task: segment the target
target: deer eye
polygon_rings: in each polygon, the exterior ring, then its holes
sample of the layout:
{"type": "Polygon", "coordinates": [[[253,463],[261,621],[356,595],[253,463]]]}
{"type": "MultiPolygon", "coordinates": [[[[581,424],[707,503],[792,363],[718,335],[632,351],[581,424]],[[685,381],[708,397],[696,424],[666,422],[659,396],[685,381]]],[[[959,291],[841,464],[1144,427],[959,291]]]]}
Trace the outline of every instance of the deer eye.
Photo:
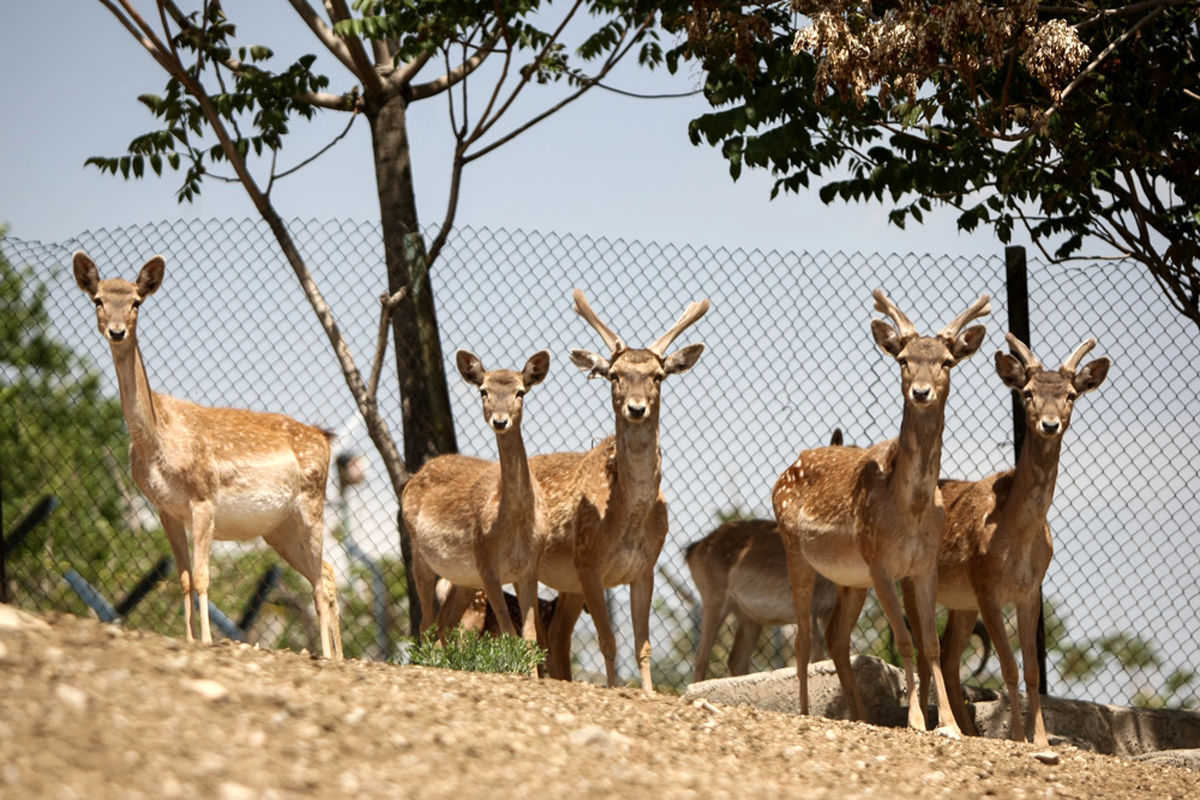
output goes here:
{"type": "Polygon", "coordinates": [[[947,359],[942,362],[942,369],[950,369],[954,364],[953,359],[947,359]]]}
{"type": "Polygon", "coordinates": [[[487,389],[480,389],[480,397],[483,399],[487,399],[488,395],[488,393],[487,389]]]}
{"type": "Polygon", "coordinates": [[[1073,402],[1078,396],[1078,392],[1072,390],[1067,393],[1067,400],[1073,402]]]}
{"type": "Polygon", "coordinates": [[[137,310],[140,306],[141,305],[141,301],[140,300],[136,300],[132,302],[131,307],[133,310],[137,310]]]}
{"type": "Polygon", "coordinates": [[[1027,389],[1023,391],[1023,395],[1026,400],[1032,400],[1033,396],[1032,390],[1027,389]]]}
{"type": "Polygon", "coordinates": [[[517,390],[515,394],[517,398],[522,398],[526,395],[526,390],[517,390]]]}
{"type": "Polygon", "coordinates": [[[897,362],[901,368],[908,366],[908,362],[907,358],[903,357],[897,358],[897,362]]]}
{"type": "Polygon", "coordinates": [[[104,302],[101,298],[94,298],[94,303],[97,309],[103,308],[104,302]]]}

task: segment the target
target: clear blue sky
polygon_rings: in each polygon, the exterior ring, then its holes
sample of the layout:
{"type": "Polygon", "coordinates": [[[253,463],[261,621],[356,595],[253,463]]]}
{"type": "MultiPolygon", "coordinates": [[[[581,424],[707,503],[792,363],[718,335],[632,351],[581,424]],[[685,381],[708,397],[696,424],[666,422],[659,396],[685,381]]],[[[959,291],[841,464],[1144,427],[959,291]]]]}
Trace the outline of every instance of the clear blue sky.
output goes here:
{"type": "MultiPolygon", "coordinates": [[[[956,232],[953,211],[933,214],[929,223],[902,231],[886,223],[886,208],[879,205],[822,205],[814,192],[769,201],[770,176],[750,172],[734,183],[717,149],[691,146],[686,133],[687,121],[709,109],[702,97],[646,102],[596,90],[571,107],[467,169],[458,219],[460,224],[747,249],[958,254],[998,253],[1003,249],[988,230],[969,235],[956,232]]],[[[135,97],[144,92],[162,92],[165,75],[99,2],[44,0],[9,5],[0,37],[0,98],[6,119],[0,127],[0,219],[15,237],[56,241],[86,230],[181,218],[241,218],[255,215],[240,186],[206,182],[201,198],[188,206],[175,203],[176,174],[127,182],[83,165],[87,156],[121,156],[132,137],[152,129],[154,121],[135,97]]],[[[284,217],[374,219],[378,216],[367,125],[360,120],[345,140],[315,164],[277,186],[272,198],[284,217]]],[[[225,7],[251,43],[270,44],[283,65],[305,52],[316,52],[333,80],[331,91],[350,88],[350,77],[326,55],[283,0],[230,0],[225,7]]],[[[427,101],[416,105],[411,121],[414,167],[422,223],[439,221],[445,208],[448,174],[445,103],[427,101]]],[[[683,76],[652,76],[633,67],[611,81],[625,88],[642,92],[685,91],[698,87],[699,72],[685,66],[683,76]]],[[[311,153],[345,124],[345,115],[326,112],[314,126],[303,123],[281,162],[287,166],[311,153]]]]}

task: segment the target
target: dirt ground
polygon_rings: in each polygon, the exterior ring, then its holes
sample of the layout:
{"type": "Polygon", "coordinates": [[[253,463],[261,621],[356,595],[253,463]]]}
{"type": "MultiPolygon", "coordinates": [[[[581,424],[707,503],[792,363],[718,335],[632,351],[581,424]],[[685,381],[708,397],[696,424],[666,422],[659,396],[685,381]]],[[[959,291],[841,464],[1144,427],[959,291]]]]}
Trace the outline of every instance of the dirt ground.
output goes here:
{"type": "Polygon", "coordinates": [[[1058,764],[1044,763],[1032,745],[981,739],[950,740],[931,734],[733,707],[697,706],[670,696],[644,696],[637,690],[351,661],[334,663],[291,652],[269,652],[227,643],[205,647],[66,615],[37,617],[0,605],[0,798],[217,798],[357,797],[485,798],[495,796],[590,797],[932,797],[1194,798],[1200,796],[1200,774],[1057,747],[1058,764]]]}

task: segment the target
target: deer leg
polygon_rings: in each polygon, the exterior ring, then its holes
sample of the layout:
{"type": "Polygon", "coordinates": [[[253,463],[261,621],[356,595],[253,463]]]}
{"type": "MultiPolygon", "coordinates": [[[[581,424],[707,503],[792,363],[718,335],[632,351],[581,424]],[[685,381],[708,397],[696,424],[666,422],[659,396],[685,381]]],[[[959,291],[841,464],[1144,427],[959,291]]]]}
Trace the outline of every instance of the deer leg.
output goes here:
{"type": "Polygon", "coordinates": [[[193,620],[194,594],[193,575],[190,555],[188,550],[186,529],[182,521],[161,511],[160,518],[174,557],[183,597],[183,606],[185,623],[186,641],[190,642],[194,641],[193,620]]]}
{"type": "Polygon", "coordinates": [[[522,622],[521,637],[527,641],[544,642],[544,632],[538,612],[538,604],[537,583],[535,575],[531,573],[516,581],[515,586],[522,622]]]}
{"type": "Polygon", "coordinates": [[[1001,607],[982,592],[976,592],[983,621],[995,648],[1010,703],[1011,735],[1014,740],[1026,741],[1020,701],[1018,667],[1008,637],[1002,613],[1001,607]]]}
{"type": "MultiPolygon", "coordinates": [[[[313,598],[320,630],[322,655],[327,658],[334,658],[332,636],[329,628],[328,609],[329,599],[326,594],[326,584],[324,576],[324,563],[321,556],[322,541],[308,535],[308,521],[299,516],[293,522],[286,523],[263,538],[286,562],[309,581],[313,588],[313,598]]],[[[207,607],[202,600],[202,609],[207,607]]]]}
{"type": "Polygon", "coordinates": [[[502,585],[488,561],[477,558],[478,569],[486,596],[496,618],[501,632],[515,636],[519,635],[508,611],[507,603],[504,597],[502,585]]]}
{"type": "Polygon", "coordinates": [[[303,569],[297,568],[309,581],[313,589],[313,599],[318,621],[323,658],[340,659],[340,629],[335,633],[332,626],[341,626],[335,606],[337,602],[336,593],[330,595],[330,585],[334,586],[332,591],[336,592],[332,567],[323,561],[324,521],[324,484],[319,493],[306,498],[301,504],[297,528],[293,536],[296,548],[304,565],[303,569]],[[327,585],[325,567],[329,567],[327,585]],[[332,615],[330,611],[331,603],[334,609],[332,615]],[[337,644],[333,643],[336,635],[337,644]]]}
{"type": "Polygon", "coordinates": [[[343,649],[340,625],[340,613],[335,573],[333,567],[327,561],[322,561],[322,579],[324,584],[329,616],[334,659],[340,661],[343,657],[343,649]]]}
{"type": "Polygon", "coordinates": [[[978,614],[975,610],[956,610],[950,609],[944,636],[941,646],[942,669],[946,684],[949,699],[960,727],[967,735],[978,736],[972,715],[968,712],[962,687],[961,674],[962,654],[978,614]]]}
{"type": "MultiPolygon", "coordinates": [[[[421,611],[421,620],[419,628],[419,634],[423,635],[429,627],[435,620],[435,591],[437,576],[419,551],[414,549],[412,554],[413,562],[413,575],[421,611]]],[[[459,587],[453,587],[451,592],[459,591],[459,587]]],[[[443,635],[445,631],[439,630],[439,638],[443,635]]]]}
{"type": "Polygon", "coordinates": [[[731,676],[748,674],[750,670],[750,664],[754,649],[759,639],[762,626],[739,614],[734,638],[729,657],[729,672],[731,676]]]}
{"type": "Polygon", "coordinates": [[[865,601],[868,589],[859,587],[838,587],[838,596],[826,632],[826,643],[837,672],[852,718],[861,721],[868,721],[868,716],[853,670],[850,653],[850,636],[865,601]]]}
{"type": "Polygon", "coordinates": [[[571,680],[571,649],[573,629],[583,609],[584,599],[583,594],[560,592],[548,634],[549,663],[548,667],[550,676],[556,679],[571,680]]]}
{"type": "MultiPolygon", "coordinates": [[[[918,682],[918,702],[923,714],[928,707],[928,697],[932,674],[932,669],[927,652],[924,647],[918,647],[916,653],[918,682]]],[[[902,579],[900,582],[904,606],[907,610],[915,608],[917,602],[913,585],[911,579],[902,579]]],[[[910,624],[915,642],[921,642],[923,638],[919,620],[911,612],[907,618],[910,624]]]]}
{"type": "Polygon", "coordinates": [[[653,694],[652,663],[652,646],[650,640],[650,626],[649,621],[651,609],[654,583],[653,563],[647,571],[630,583],[631,611],[635,646],[643,692],[649,694],[653,694]]]}
{"type": "Polygon", "coordinates": [[[584,600],[591,614],[596,630],[600,649],[605,661],[606,683],[608,687],[616,687],[616,644],[601,578],[592,569],[580,573],[580,581],[582,586],[584,600]]]}
{"type": "MultiPolygon", "coordinates": [[[[961,730],[955,718],[955,714],[949,700],[942,668],[939,641],[936,626],[936,603],[937,581],[936,565],[932,565],[926,575],[910,576],[917,605],[909,613],[914,622],[914,630],[919,638],[921,651],[926,654],[933,674],[933,681],[937,698],[940,731],[956,736],[961,736],[961,730]]],[[[919,703],[919,694],[910,691],[910,723],[914,715],[914,708],[924,721],[924,709],[919,703]]]]}
{"type": "Polygon", "coordinates": [[[699,682],[705,680],[711,656],[711,651],[721,624],[727,612],[724,601],[719,602],[710,595],[706,596],[701,592],[702,611],[701,632],[695,659],[694,674],[693,682],[699,682]]]}
{"type": "Polygon", "coordinates": [[[914,645],[912,637],[903,617],[902,611],[895,590],[893,578],[880,565],[872,564],[870,569],[872,579],[880,604],[891,627],[896,644],[904,666],[909,696],[908,725],[918,730],[926,730],[925,721],[919,705],[918,689],[914,672],[914,645]]]}
{"type": "Polygon", "coordinates": [[[1040,601],[1040,589],[1023,598],[1016,605],[1019,638],[1021,646],[1026,692],[1028,698],[1034,741],[1037,746],[1050,747],[1041,707],[1040,681],[1041,677],[1036,642],[1036,632],[1040,601]]]}
{"type": "Polygon", "coordinates": [[[437,612],[435,619],[438,631],[442,633],[461,624],[466,629],[479,633],[483,633],[484,620],[480,618],[478,626],[471,624],[463,624],[465,612],[474,599],[476,591],[473,587],[467,587],[447,583],[449,589],[437,612]]]}
{"type": "Polygon", "coordinates": [[[206,644],[211,644],[213,640],[211,632],[208,605],[209,571],[209,559],[214,532],[213,511],[211,504],[206,502],[194,502],[191,508],[193,544],[193,578],[199,610],[201,641],[206,644]]]}
{"type": "Polygon", "coordinates": [[[791,589],[794,612],[797,620],[794,647],[797,664],[798,691],[800,712],[806,716],[809,712],[808,679],[808,661],[811,648],[812,635],[810,610],[817,573],[804,556],[798,544],[790,536],[782,535],[791,589]]]}

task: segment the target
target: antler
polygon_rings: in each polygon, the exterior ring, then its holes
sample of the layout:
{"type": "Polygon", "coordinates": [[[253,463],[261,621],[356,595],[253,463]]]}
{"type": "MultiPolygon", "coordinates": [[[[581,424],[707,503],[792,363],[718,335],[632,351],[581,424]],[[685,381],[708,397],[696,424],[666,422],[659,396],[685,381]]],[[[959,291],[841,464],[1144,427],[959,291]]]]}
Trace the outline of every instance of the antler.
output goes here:
{"type": "Polygon", "coordinates": [[[619,351],[626,349],[626,345],[617,334],[601,321],[591,307],[581,289],[575,289],[573,293],[576,312],[586,320],[599,334],[614,356],[619,351]]]}
{"type": "Polygon", "coordinates": [[[1065,372],[1074,373],[1083,357],[1095,347],[1097,343],[1096,338],[1089,338],[1082,343],[1062,364],[1060,370],[1065,372]]]}
{"type": "Polygon", "coordinates": [[[990,294],[983,293],[970,307],[955,318],[939,333],[940,337],[955,339],[966,324],[974,319],[991,314],[990,299],[990,294]]]}
{"type": "Polygon", "coordinates": [[[647,349],[659,356],[663,357],[667,348],[681,333],[704,315],[710,308],[710,300],[706,297],[703,301],[690,303],[676,323],[670,329],[651,345],[647,349]]]}
{"type": "Polygon", "coordinates": [[[901,339],[905,339],[919,335],[912,321],[886,296],[882,289],[877,288],[871,293],[875,300],[874,306],[876,310],[888,316],[893,320],[901,339]]]}
{"type": "Polygon", "coordinates": [[[1043,368],[1041,362],[1033,353],[1029,347],[1016,336],[1010,332],[1006,334],[1005,339],[1013,353],[1024,365],[1026,369],[1035,368],[1043,368]]]}

